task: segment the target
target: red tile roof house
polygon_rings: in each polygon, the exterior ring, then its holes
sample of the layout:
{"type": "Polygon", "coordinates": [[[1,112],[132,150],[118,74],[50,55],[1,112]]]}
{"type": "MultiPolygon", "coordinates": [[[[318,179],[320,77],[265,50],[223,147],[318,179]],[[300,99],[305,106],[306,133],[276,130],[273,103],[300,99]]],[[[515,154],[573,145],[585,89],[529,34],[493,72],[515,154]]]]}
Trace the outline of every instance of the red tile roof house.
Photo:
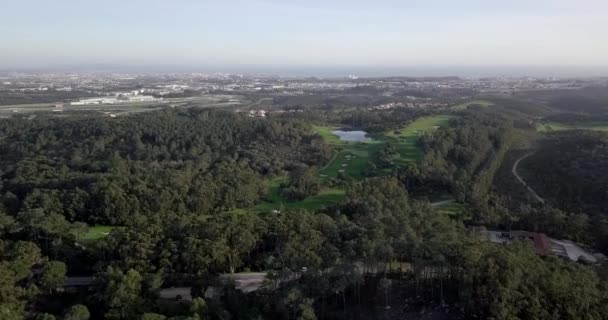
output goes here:
{"type": "Polygon", "coordinates": [[[535,251],[538,255],[545,256],[551,254],[551,245],[550,238],[545,235],[546,234],[524,231],[486,231],[489,239],[492,243],[510,244],[516,241],[525,242],[530,243],[533,247],[535,251]]]}

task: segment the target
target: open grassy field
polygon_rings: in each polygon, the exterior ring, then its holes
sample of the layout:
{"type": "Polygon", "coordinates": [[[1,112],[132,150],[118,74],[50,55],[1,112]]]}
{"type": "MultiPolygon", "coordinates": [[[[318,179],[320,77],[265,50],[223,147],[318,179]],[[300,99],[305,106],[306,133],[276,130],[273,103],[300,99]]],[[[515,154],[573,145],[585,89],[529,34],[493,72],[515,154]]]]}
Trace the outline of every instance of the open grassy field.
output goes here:
{"type": "Polygon", "coordinates": [[[489,101],[485,100],[473,100],[473,101],[462,103],[451,107],[452,110],[464,110],[468,108],[469,106],[474,105],[479,105],[484,107],[488,107],[493,105],[493,103],[489,101]]]}
{"type": "Polygon", "coordinates": [[[82,242],[86,244],[88,243],[92,243],[102,238],[107,236],[112,230],[113,228],[112,226],[108,226],[96,225],[97,226],[92,226],[88,228],[87,232],[80,238],[82,242]]]}
{"type": "Polygon", "coordinates": [[[538,124],[536,128],[538,132],[547,132],[554,131],[571,130],[580,129],[585,130],[589,130],[608,131],[608,122],[595,122],[573,123],[549,122],[546,123],[538,124]]]}
{"type": "Polygon", "coordinates": [[[309,197],[301,201],[289,201],[283,198],[279,193],[279,185],[287,179],[285,178],[278,178],[268,182],[268,192],[264,201],[255,206],[254,210],[261,212],[270,212],[273,210],[296,209],[305,209],[313,211],[323,208],[329,204],[338,203],[345,197],[345,190],[338,188],[328,188],[324,189],[317,195],[309,197]]]}

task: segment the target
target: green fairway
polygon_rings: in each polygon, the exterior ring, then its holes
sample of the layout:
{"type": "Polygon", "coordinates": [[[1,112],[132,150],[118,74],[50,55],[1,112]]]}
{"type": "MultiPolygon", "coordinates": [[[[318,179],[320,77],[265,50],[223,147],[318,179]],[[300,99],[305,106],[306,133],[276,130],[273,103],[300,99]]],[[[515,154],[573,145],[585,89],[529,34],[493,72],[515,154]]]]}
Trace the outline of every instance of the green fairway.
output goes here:
{"type": "Polygon", "coordinates": [[[594,122],[572,123],[548,122],[546,123],[538,124],[536,127],[537,131],[542,132],[560,131],[567,130],[574,130],[578,129],[583,130],[589,130],[608,131],[608,122],[594,122]]]}
{"type": "Polygon", "coordinates": [[[339,139],[340,138],[331,132],[337,129],[333,127],[321,126],[313,126],[314,131],[322,137],[325,141],[326,142],[333,145],[340,145],[345,144],[347,143],[343,141],[339,139]]]}
{"type": "Polygon", "coordinates": [[[338,150],[338,152],[330,163],[320,170],[321,177],[336,177],[338,173],[342,172],[351,177],[358,179],[363,178],[362,173],[369,163],[371,155],[381,147],[380,141],[376,140],[365,142],[351,142],[340,140],[340,138],[331,132],[337,128],[322,126],[314,126],[314,130],[328,143],[334,145],[338,150]]]}
{"type": "MultiPolygon", "coordinates": [[[[363,179],[363,172],[368,165],[375,162],[374,155],[385,143],[391,143],[396,147],[399,157],[395,158],[394,163],[402,165],[421,160],[423,155],[421,151],[416,145],[416,141],[419,135],[426,131],[435,130],[440,127],[446,126],[449,120],[453,116],[445,115],[437,115],[435,116],[421,117],[408,125],[403,129],[387,131],[380,134],[372,135],[373,141],[367,142],[349,142],[340,140],[338,136],[335,135],[331,132],[336,129],[331,127],[317,126],[314,127],[315,131],[325,139],[325,141],[337,147],[339,151],[332,161],[325,167],[320,170],[321,177],[335,177],[341,172],[356,179],[363,179]]],[[[383,173],[390,173],[390,170],[384,170],[383,173]]]]}
{"type": "Polygon", "coordinates": [[[471,106],[474,105],[478,105],[484,107],[488,107],[493,105],[493,103],[489,101],[485,100],[475,100],[468,102],[459,104],[451,107],[450,109],[455,110],[465,110],[471,106]]]}
{"type": "Polygon", "coordinates": [[[107,226],[97,225],[95,226],[89,227],[87,231],[83,236],[82,234],[81,241],[84,243],[91,243],[96,241],[106,236],[111,232],[113,228],[112,226],[107,226]]]}
{"type": "Polygon", "coordinates": [[[268,192],[263,202],[255,206],[255,211],[265,212],[269,212],[273,210],[296,209],[305,209],[313,211],[323,208],[329,204],[338,203],[345,197],[345,190],[338,188],[328,188],[324,189],[318,194],[307,198],[301,201],[289,201],[283,198],[279,193],[279,185],[287,179],[284,178],[278,178],[268,182],[268,192]]]}
{"type": "Polygon", "coordinates": [[[320,171],[321,177],[336,177],[341,171],[347,175],[356,179],[363,178],[363,171],[371,161],[371,157],[382,145],[378,143],[365,143],[357,142],[355,143],[349,143],[344,145],[333,160],[325,167],[320,171]]]}
{"type": "Polygon", "coordinates": [[[400,130],[389,131],[384,133],[381,139],[387,142],[392,142],[397,144],[400,156],[396,162],[402,164],[421,160],[423,155],[421,150],[417,147],[416,142],[419,135],[425,132],[438,129],[438,128],[447,126],[449,119],[453,116],[447,115],[437,115],[435,116],[422,117],[416,120],[404,128],[400,130]]]}

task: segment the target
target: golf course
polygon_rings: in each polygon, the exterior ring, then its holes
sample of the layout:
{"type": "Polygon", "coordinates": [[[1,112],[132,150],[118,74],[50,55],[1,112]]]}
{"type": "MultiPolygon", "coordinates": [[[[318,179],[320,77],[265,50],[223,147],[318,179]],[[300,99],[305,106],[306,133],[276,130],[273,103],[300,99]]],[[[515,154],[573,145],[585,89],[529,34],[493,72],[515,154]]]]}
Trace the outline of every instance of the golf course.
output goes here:
{"type": "MultiPolygon", "coordinates": [[[[319,176],[322,180],[335,179],[340,175],[359,180],[365,178],[365,171],[371,164],[380,167],[375,155],[381,148],[387,144],[394,146],[398,155],[392,158],[394,165],[399,166],[418,161],[423,158],[423,154],[416,144],[418,136],[425,132],[429,132],[447,125],[452,115],[436,115],[419,118],[400,129],[371,134],[367,134],[364,141],[348,141],[337,135],[352,132],[360,134],[360,130],[347,131],[337,130],[340,128],[329,126],[313,126],[314,131],[322,137],[325,141],[336,149],[336,154],[328,164],[319,170],[319,176]]],[[[254,208],[262,212],[286,209],[300,209],[315,210],[340,201],[345,197],[345,188],[340,186],[323,188],[317,195],[311,196],[301,201],[288,201],[279,194],[280,183],[287,181],[285,177],[279,177],[268,182],[268,192],[264,200],[254,208]]],[[[392,169],[379,169],[377,175],[391,174],[392,169]]]]}
{"type": "Polygon", "coordinates": [[[395,146],[399,156],[394,159],[395,164],[400,165],[404,165],[411,162],[420,161],[423,156],[422,151],[417,147],[416,143],[418,136],[425,132],[435,130],[442,126],[446,126],[451,116],[447,115],[435,115],[437,116],[422,117],[412,122],[403,128],[370,135],[370,141],[362,142],[354,142],[341,140],[338,136],[331,133],[336,129],[331,127],[316,126],[315,131],[321,135],[327,142],[335,146],[338,151],[333,160],[325,167],[320,170],[321,177],[337,177],[338,173],[343,172],[352,178],[359,179],[363,178],[363,170],[371,163],[377,164],[373,156],[384,144],[389,143],[395,146]]]}

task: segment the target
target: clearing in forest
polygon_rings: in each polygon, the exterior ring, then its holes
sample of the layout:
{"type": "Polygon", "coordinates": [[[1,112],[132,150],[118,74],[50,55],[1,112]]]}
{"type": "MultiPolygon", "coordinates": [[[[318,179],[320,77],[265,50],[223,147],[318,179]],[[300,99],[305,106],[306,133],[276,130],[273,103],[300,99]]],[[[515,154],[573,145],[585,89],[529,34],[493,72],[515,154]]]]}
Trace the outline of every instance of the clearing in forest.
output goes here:
{"type": "Polygon", "coordinates": [[[94,242],[100,239],[105,237],[111,232],[114,227],[110,226],[98,225],[94,226],[92,226],[88,228],[86,232],[82,235],[80,237],[80,241],[85,244],[89,244],[94,242]]]}
{"type": "Polygon", "coordinates": [[[450,109],[455,110],[465,110],[469,108],[471,106],[476,105],[484,107],[488,107],[493,105],[493,103],[489,101],[485,100],[474,100],[468,102],[462,103],[451,107],[450,109]]]}
{"type": "Polygon", "coordinates": [[[273,210],[296,209],[306,209],[312,211],[320,209],[328,204],[340,202],[345,196],[345,190],[340,188],[326,188],[322,190],[316,195],[307,197],[306,199],[299,201],[290,201],[281,196],[279,192],[280,184],[288,180],[285,178],[276,178],[268,182],[268,192],[262,202],[255,206],[255,210],[262,212],[269,212],[273,210]]]}

